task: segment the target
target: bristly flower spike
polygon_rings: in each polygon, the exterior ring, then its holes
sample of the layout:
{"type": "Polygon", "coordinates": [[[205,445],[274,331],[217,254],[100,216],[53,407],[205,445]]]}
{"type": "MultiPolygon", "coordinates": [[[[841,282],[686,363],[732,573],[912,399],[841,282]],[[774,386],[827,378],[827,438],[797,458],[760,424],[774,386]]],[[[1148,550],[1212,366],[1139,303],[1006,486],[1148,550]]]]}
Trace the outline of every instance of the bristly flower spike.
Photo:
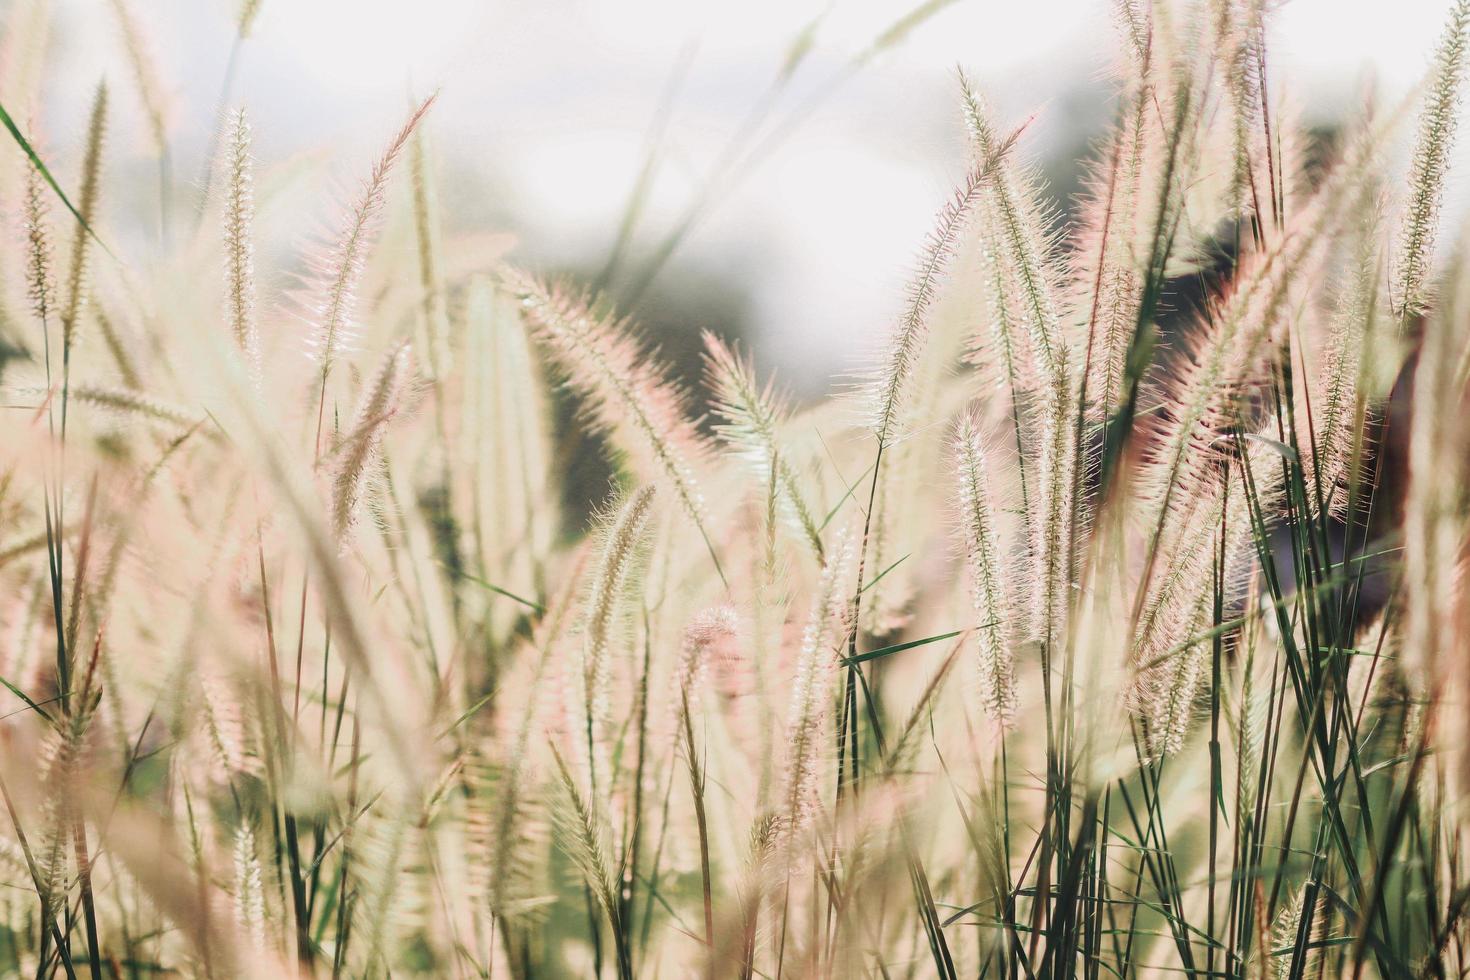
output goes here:
{"type": "Polygon", "coordinates": [[[354,332],[358,290],[367,260],[377,236],[389,179],[396,163],[416,127],[434,102],[435,96],[430,96],[413,113],[391,141],[374,166],[355,203],[348,212],[342,231],[326,252],[310,261],[313,271],[308,294],[306,315],[311,327],[310,348],[321,369],[320,376],[324,384],[337,357],[350,343],[354,332]]]}
{"type": "Polygon", "coordinates": [[[244,107],[235,113],[230,130],[226,156],[227,180],[223,211],[227,316],[235,342],[245,359],[253,383],[260,383],[260,352],[255,306],[255,278],[252,224],[254,216],[253,179],[250,151],[251,129],[244,107]]]}
{"type": "Polygon", "coordinates": [[[1013,656],[1007,638],[1009,612],[1004,561],[994,521],[997,508],[992,496],[988,460],[974,418],[967,412],[960,417],[953,443],[960,535],[973,606],[977,617],[978,666],[982,702],[993,720],[1004,726],[1010,725],[1016,702],[1013,656]]]}

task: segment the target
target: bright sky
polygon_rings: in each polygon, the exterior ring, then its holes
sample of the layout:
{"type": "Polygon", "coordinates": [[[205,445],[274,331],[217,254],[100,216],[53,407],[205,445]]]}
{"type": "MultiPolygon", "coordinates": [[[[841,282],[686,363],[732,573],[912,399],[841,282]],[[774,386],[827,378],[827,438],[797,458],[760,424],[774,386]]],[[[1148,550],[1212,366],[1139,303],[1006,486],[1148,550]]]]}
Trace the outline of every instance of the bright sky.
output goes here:
{"type": "MultiPolygon", "coordinates": [[[[655,233],[679,214],[711,162],[774,77],[794,37],[820,17],[811,54],[778,105],[798,106],[916,0],[710,0],[264,0],[235,95],[252,107],[260,157],[279,159],[306,148],[326,148],[347,174],[362,167],[405,109],[409,94],[443,86],[432,124],[436,145],[455,156],[446,166],[485,199],[458,202],[465,213],[492,216],[519,230],[532,261],[597,264],[614,239],[621,208],[638,172],[652,119],[677,64],[687,62],[668,127],[669,152],[650,202],[648,226],[655,233]]],[[[962,138],[953,99],[952,69],[960,64],[979,81],[1003,115],[1018,120],[1039,111],[1030,146],[1039,153],[1075,139],[1073,117],[1095,125],[1099,114],[1085,96],[1113,42],[1106,0],[957,0],[834,92],[781,147],[727,197],[690,239],[683,260],[735,271],[751,289],[757,341],[797,386],[820,384],[836,366],[832,355],[883,328],[898,305],[908,264],[957,171],[962,138]]],[[[1449,0],[1286,0],[1277,12],[1271,50],[1277,78],[1290,77],[1311,112],[1328,116],[1350,100],[1370,71],[1395,99],[1421,77],[1449,0]]],[[[134,0],[176,97],[180,160],[198,159],[223,73],[234,5],[224,0],[134,0]]],[[[123,78],[111,25],[91,0],[57,0],[73,43],[64,51],[55,111],[74,114],[101,69],[123,78]]]]}

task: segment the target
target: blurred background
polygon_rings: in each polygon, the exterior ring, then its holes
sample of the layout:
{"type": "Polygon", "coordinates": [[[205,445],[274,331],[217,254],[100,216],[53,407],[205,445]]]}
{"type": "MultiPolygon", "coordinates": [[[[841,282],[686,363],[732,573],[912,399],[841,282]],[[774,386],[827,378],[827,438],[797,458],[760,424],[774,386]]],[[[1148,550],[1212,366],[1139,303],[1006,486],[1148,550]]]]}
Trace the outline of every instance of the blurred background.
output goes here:
{"type": "MultiPolygon", "coordinates": [[[[239,5],[225,0],[134,0],[124,5],[155,67],[175,191],[167,205],[175,214],[195,208],[220,104],[244,102],[252,112],[261,167],[322,166],[348,183],[365,170],[414,97],[441,90],[430,124],[447,232],[493,229],[514,233],[518,260],[595,283],[632,312],[675,360],[689,365],[703,327],[739,337],[800,397],[820,394],[853,363],[897,311],[910,262],[963,165],[964,143],[952,73],[962,65],[1012,126],[1030,118],[1024,150],[1043,167],[1062,208],[1076,188],[1076,161],[1109,118],[1108,64],[1116,47],[1109,0],[846,0],[488,0],[262,0],[250,38],[234,47],[239,5]]],[[[1275,84],[1290,83],[1309,124],[1331,126],[1372,83],[1391,107],[1414,92],[1446,12],[1445,0],[1290,0],[1277,4],[1270,43],[1275,84]]],[[[167,230],[159,220],[157,166],[114,1],[54,0],[39,130],[61,161],[75,161],[93,88],[104,75],[114,83],[119,179],[152,189],[113,205],[107,218],[130,247],[164,253],[167,230]]],[[[266,260],[287,271],[303,240],[334,215],[309,196],[287,221],[272,217],[279,240],[263,243],[266,260]]]]}

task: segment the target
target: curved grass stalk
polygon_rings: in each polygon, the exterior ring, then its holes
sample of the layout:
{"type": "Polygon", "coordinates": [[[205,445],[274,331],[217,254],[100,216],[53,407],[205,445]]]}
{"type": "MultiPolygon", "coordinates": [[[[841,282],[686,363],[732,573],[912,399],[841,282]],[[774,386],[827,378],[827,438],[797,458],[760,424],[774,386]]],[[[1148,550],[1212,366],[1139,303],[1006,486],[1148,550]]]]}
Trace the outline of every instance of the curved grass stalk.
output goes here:
{"type": "Polygon", "coordinates": [[[625,324],[594,312],[588,304],[520,272],[506,269],[502,275],[508,290],[522,302],[522,313],[535,338],[542,343],[573,389],[584,397],[586,412],[593,426],[614,436],[621,448],[632,451],[641,459],[648,477],[667,481],[682,509],[702,536],[722,583],[728,585],[709,531],[709,519],[703,493],[695,477],[694,466],[707,452],[706,442],[686,414],[684,393],[667,379],[667,370],[627,335],[625,324]]]}
{"type": "Polygon", "coordinates": [[[762,484],[775,486],[784,517],[805,538],[818,562],[823,562],[824,551],[819,528],[799,484],[797,473],[778,446],[778,432],[788,415],[786,406],[770,384],[762,388],[755,377],[753,364],[741,358],[715,335],[707,331],[704,336],[706,371],[712,395],[712,411],[723,421],[715,427],[718,435],[754,468],[756,478],[762,484]]]}

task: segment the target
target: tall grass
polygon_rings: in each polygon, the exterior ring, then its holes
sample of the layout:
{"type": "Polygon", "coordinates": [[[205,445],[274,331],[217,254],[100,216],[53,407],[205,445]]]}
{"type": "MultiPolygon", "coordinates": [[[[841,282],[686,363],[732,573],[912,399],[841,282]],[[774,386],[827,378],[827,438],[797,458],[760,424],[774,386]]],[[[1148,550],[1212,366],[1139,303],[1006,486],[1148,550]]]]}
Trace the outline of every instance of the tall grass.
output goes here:
{"type": "MultiPolygon", "coordinates": [[[[1,975],[850,977],[1463,976],[1470,971],[1470,877],[1464,863],[1470,691],[1470,248],[1438,228],[1464,84],[1470,0],[1454,1],[1414,112],[1367,108],[1332,137],[1306,133],[1267,56],[1272,4],[1242,0],[1118,3],[1112,124],[1087,157],[1082,198],[1064,218],[1028,157],[1027,124],[999,119],[962,74],[954,98],[971,160],[937,215],[888,339],[854,389],[797,409],[731,344],[707,335],[702,392],[690,392],[610,300],[508,264],[486,237],[444,232],[457,191],[437,177],[431,99],[415,106],[350,193],[319,204],[332,234],[278,269],[256,252],[283,181],[251,141],[271,120],[224,108],[198,233],[152,261],[113,252],[114,157],[140,141],[159,164],[168,234],[170,116],[145,42],[145,6],[114,3],[133,77],[99,88],[89,118],[43,121],[80,139],[54,148],[34,138],[31,105],[7,105],[20,147],[0,164],[20,206],[4,243],[4,445],[0,452],[0,755],[1,975]],[[609,502],[590,523],[564,510],[554,406],[566,399],[608,447],[609,502]],[[145,140],[105,140],[110,99],[144,106],[145,140]]],[[[0,75],[33,100],[45,5],[15,4],[0,75]]],[[[260,5],[245,3],[237,24],[243,42],[260,5]]]]}

